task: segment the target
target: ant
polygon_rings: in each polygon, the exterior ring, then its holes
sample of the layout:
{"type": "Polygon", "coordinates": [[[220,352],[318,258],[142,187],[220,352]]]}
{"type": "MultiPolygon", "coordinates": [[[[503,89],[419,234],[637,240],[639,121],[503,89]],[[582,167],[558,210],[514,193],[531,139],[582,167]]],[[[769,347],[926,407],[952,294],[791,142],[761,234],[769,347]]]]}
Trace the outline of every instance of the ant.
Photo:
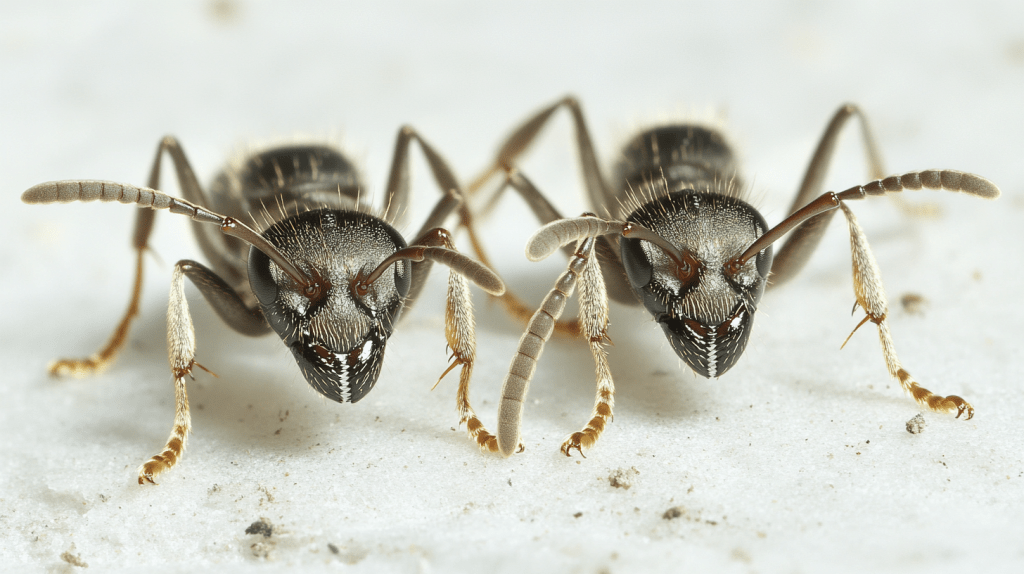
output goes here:
{"type": "MultiPolygon", "coordinates": [[[[932,410],[973,417],[974,408],[960,396],[938,396],[920,385],[903,367],[896,355],[886,318],[888,309],[879,271],[865,236],[846,202],[906,190],[948,190],[993,200],[1001,194],[997,186],[980,176],[951,170],[928,170],[887,177],[865,115],[854,104],[843,105],[834,113],[815,151],[787,217],[773,228],[742,196],[744,186],[733,150],[720,132],[695,124],[667,125],[641,131],[624,146],[611,186],[603,175],[578,101],[568,96],[528,118],[502,144],[493,163],[468,189],[477,190],[497,172],[506,172],[505,185],[517,190],[544,225],[527,242],[526,255],[532,262],[544,259],[562,246],[571,260],[535,313],[510,292],[501,299],[512,314],[529,320],[502,386],[496,437],[477,419],[470,422],[470,435],[484,451],[521,452],[520,429],[525,395],[544,347],[554,330],[580,333],[590,346],[596,365],[597,394],[591,418],[580,431],[572,433],[560,447],[565,455],[593,447],[612,417],[614,386],[604,345],[608,338],[608,298],[631,305],[642,304],[661,327],[674,352],[696,373],[707,378],[721,377],[740,359],[749,338],[756,309],[766,287],[776,287],[793,278],[807,262],[837,210],[844,212],[850,232],[856,302],[867,314],[852,332],[869,321],[877,326],[887,370],[918,403],[932,410]],[[571,114],[584,183],[592,206],[607,214],[606,218],[587,213],[577,218],[564,218],[514,165],[553,114],[564,106],[571,114]],[[821,192],[837,139],[845,123],[857,116],[873,182],[838,192],[821,192]],[[579,322],[558,321],[577,284],[580,290],[579,322]],[[789,235],[773,258],[773,243],[789,235]]],[[[470,221],[464,219],[480,261],[489,265],[470,221]]]]}
{"type": "Polygon", "coordinates": [[[198,244],[212,267],[187,259],[175,264],[169,299],[167,341],[176,399],[174,424],[165,448],[138,468],[138,481],[154,483],[154,477],[174,466],[183,454],[191,426],[185,378],[191,376],[195,362],[195,335],[184,291],[184,278],[189,278],[223,321],[242,335],[259,336],[275,331],[289,348],[308,384],[327,399],[356,403],[372,389],[379,377],[385,347],[398,319],[422,289],[433,261],[449,266],[445,332],[453,361],[442,377],[461,364],[459,402],[465,402],[475,357],[475,327],[467,278],[494,296],[504,292],[503,282],[490,269],[456,251],[449,232],[439,226],[456,210],[464,211],[462,192],[450,168],[437,152],[409,126],[398,133],[382,210],[379,215],[359,197],[363,186],[354,165],[338,149],[325,145],[295,145],[273,148],[248,155],[226,167],[204,193],[179,142],[171,136],[161,139],[146,188],[104,181],[77,180],[43,183],[23,192],[22,201],[31,204],[99,200],[138,205],[133,244],[136,254],[136,275],[129,307],[105,347],[86,359],[60,359],[49,366],[51,375],[83,377],[107,369],[125,344],[131,322],[138,313],[143,277],[143,258],[157,208],[192,218],[198,244]],[[410,245],[393,226],[409,202],[409,145],[417,141],[443,194],[410,245]],[[158,191],[163,153],[171,157],[184,200],[158,191]],[[249,216],[261,233],[241,221],[249,216]],[[260,213],[264,224],[259,225],[250,213],[260,213]]]}

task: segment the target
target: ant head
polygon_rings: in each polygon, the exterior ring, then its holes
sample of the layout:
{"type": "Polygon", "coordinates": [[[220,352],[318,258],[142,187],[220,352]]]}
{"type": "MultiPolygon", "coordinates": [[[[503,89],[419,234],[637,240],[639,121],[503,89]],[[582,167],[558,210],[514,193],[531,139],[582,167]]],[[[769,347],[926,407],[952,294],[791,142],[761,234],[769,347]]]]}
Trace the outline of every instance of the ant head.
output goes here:
{"type": "Polygon", "coordinates": [[[411,283],[411,263],[400,259],[369,283],[360,281],[394,252],[406,247],[406,242],[396,230],[381,220],[362,212],[323,209],[307,212],[279,221],[262,234],[291,262],[310,278],[310,284],[302,287],[255,246],[249,256],[250,284],[268,322],[290,349],[308,383],[323,396],[339,402],[356,402],[372,389],[379,375],[386,343],[400,314],[411,283]]]}
{"type": "Polygon", "coordinates": [[[644,204],[626,219],[653,232],[675,249],[669,250],[649,241],[625,236],[620,239],[620,252],[627,277],[638,297],[661,325],[673,349],[698,374],[710,378],[720,377],[738,361],[749,339],[756,307],[763,293],[772,260],[772,251],[770,245],[733,274],[726,266],[727,261],[738,255],[769,228],[762,216],[748,204],[736,198],[713,194],[685,190],[666,195],[644,204]]]}

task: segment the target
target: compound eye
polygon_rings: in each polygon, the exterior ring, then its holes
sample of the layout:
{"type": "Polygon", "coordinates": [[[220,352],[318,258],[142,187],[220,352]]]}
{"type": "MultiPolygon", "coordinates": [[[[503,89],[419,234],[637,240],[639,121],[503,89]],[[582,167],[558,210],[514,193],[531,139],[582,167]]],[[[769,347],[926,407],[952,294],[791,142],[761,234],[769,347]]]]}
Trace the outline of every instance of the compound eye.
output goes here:
{"type": "Polygon", "coordinates": [[[261,305],[265,308],[274,304],[277,300],[279,287],[273,278],[270,272],[270,259],[261,251],[252,246],[249,256],[249,273],[250,285],[254,294],[261,305]]]}
{"type": "Polygon", "coordinates": [[[653,273],[653,266],[641,244],[641,240],[622,237],[620,241],[620,253],[627,278],[635,290],[640,291],[649,286],[653,273]]]}

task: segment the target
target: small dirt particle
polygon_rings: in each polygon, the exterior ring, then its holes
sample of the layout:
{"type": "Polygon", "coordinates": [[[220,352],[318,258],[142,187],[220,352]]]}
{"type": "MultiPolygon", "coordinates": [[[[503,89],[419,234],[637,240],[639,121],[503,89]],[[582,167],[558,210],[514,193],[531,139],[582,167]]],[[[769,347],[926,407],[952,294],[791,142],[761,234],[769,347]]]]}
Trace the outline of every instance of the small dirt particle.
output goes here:
{"type": "Polygon", "coordinates": [[[666,520],[672,520],[684,516],[686,511],[684,507],[680,506],[676,506],[670,508],[663,513],[662,518],[666,520]]]}
{"type": "Polygon", "coordinates": [[[272,537],[273,525],[266,517],[261,517],[259,520],[252,523],[246,528],[245,533],[255,535],[261,535],[266,538],[272,537]]]}
{"type": "Polygon", "coordinates": [[[900,299],[901,306],[906,313],[910,315],[923,315],[928,306],[928,300],[923,296],[916,293],[909,292],[902,295],[900,299]]]}
{"type": "Polygon", "coordinates": [[[271,558],[273,547],[273,543],[256,542],[250,546],[251,551],[253,556],[266,560],[271,558]]]}
{"type": "Polygon", "coordinates": [[[906,422],[906,431],[913,434],[920,434],[924,429],[927,424],[922,414],[919,413],[906,422]]]}
{"type": "Polygon", "coordinates": [[[639,471],[634,467],[630,467],[629,469],[621,468],[611,471],[608,476],[609,484],[613,487],[627,490],[633,486],[639,473],[639,471]]]}
{"type": "Polygon", "coordinates": [[[73,554],[76,545],[72,544],[67,551],[63,552],[60,556],[61,560],[73,566],[83,568],[88,568],[88,564],[82,560],[80,554],[73,554]]]}

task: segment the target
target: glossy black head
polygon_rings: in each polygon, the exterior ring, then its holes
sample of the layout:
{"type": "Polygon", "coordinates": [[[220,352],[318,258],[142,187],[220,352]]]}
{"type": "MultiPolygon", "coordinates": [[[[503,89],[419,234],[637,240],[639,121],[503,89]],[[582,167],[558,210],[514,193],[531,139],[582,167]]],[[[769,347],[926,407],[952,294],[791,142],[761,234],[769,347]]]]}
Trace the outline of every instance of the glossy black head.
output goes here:
{"type": "Polygon", "coordinates": [[[263,253],[253,248],[249,258],[249,277],[251,286],[269,323],[290,349],[308,383],[322,395],[339,402],[357,402],[374,386],[379,375],[386,343],[401,312],[411,281],[411,264],[407,261],[398,261],[372,284],[365,296],[358,297],[351,288],[358,274],[368,275],[387,257],[406,246],[404,239],[389,225],[379,219],[361,212],[323,209],[304,213],[278,222],[262,234],[307,275],[321,277],[326,288],[317,300],[308,299],[288,276],[263,253]]]}
{"type": "Polygon", "coordinates": [[[709,378],[719,377],[735,364],[744,350],[750,335],[756,307],[763,293],[772,260],[772,247],[766,248],[735,274],[727,273],[725,263],[739,254],[768,229],[763,217],[747,203],[725,194],[685,190],[668,194],[645,204],[630,214],[627,220],[638,223],[660,235],[683,252],[683,261],[677,262],[662,249],[647,241],[622,237],[620,241],[621,255],[628,279],[637,296],[660,324],[673,349],[696,373],[709,378]]]}

